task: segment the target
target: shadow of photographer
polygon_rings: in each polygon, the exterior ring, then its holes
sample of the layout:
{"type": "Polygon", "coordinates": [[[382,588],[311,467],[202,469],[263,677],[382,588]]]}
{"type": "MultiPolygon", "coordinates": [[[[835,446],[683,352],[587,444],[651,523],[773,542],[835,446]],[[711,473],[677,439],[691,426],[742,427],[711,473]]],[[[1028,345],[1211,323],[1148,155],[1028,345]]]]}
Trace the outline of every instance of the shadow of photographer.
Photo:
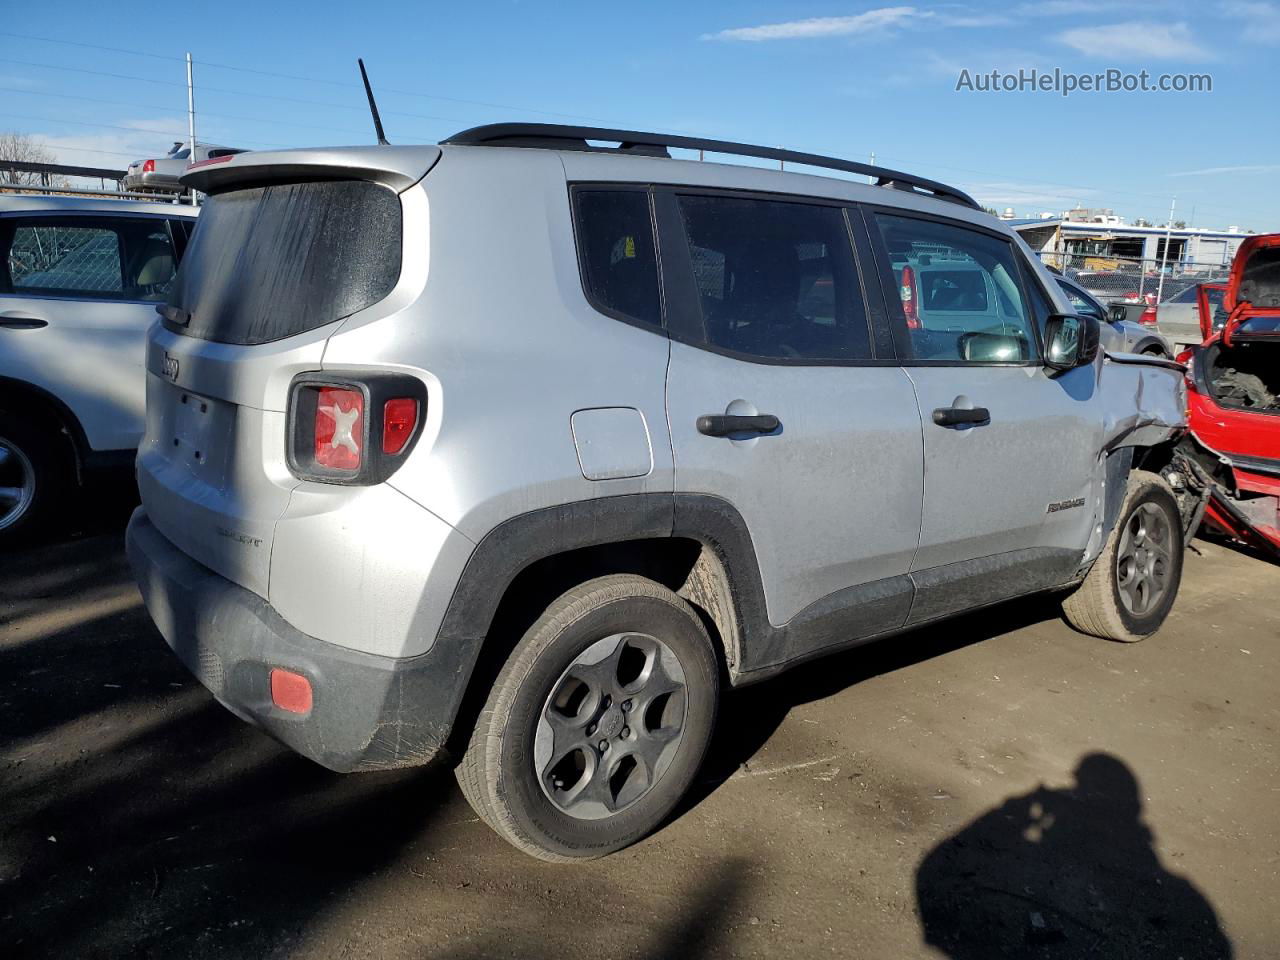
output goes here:
{"type": "Polygon", "coordinates": [[[1076,783],[1065,790],[1039,787],[1025,795],[1011,797],[935,847],[922,861],[916,873],[916,893],[925,942],[954,960],[1002,957],[1163,957],[1204,960],[1232,957],[1233,949],[1209,900],[1189,881],[1164,869],[1153,846],[1154,835],[1143,821],[1139,782],[1124,762],[1103,752],[1084,756],[1074,771],[1076,783]]]}

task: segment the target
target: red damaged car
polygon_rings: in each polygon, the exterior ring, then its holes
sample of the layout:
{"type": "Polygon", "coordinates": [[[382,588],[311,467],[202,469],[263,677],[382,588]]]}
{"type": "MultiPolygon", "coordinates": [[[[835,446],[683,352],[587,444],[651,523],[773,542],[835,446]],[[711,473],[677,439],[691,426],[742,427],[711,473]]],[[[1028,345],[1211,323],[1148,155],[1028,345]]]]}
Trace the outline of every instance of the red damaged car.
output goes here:
{"type": "Polygon", "coordinates": [[[1228,535],[1280,559],[1280,233],[1247,238],[1235,257],[1221,307],[1213,308],[1205,285],[1199,290],[1200,318],[1204,342],[1177,357],[1187,366],[1188,416],[1191,438],[1190,459],[1206,476],[1186,479],[1205,489],[1203,522],[1210,531],[1228,535]]]}

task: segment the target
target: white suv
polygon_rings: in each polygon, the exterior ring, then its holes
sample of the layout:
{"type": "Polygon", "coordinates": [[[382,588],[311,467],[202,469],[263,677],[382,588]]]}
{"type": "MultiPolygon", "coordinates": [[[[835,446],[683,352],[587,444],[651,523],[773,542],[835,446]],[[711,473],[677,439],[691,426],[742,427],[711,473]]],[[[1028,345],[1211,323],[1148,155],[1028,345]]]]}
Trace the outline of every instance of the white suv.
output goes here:
{"type": "Polygon", "coordinates": [[[197,213],[190,208],[124,200],[0,195],[0,543],[30,533],[64,505],[64,495],[97,468],[131,463],[143,431],[145,388],[143,365],[146,331],[156,319],[155,306],[164,300],[197,213]]]}
{"type": "Polygon", "coordinates": [[[893,171],[759,147],[610,130],[503,124],[464,132],[437,146],[352,148],[239,155],[183,179],[210,196],[148,352],[148,430],[137,459],[142,505],[129,524],[128,551],[148,608],[172,649],[227,707],[317,762],[341,771],[414,765],[452,754],[465,795],[488,823],[521,849],[550,860],[598,856],[637,840],[667,817],[693,779],[710,738],[720,687],[760,681],[800,661],[1023,594],[1063,590],[1071,622],[1099,636],[1137,640],[1157,630],[1178,592],[1184,517],[1161,472],[1185,420],[1183,369],[1165,360],[1099,353],[1097,320],[1072,314],[1060,288],[1014,234],[956,189],[893,171]],[[992,309],[940,312],[932,325],[909,324],[895,264],[925,260],[972,274],[992,309]],[[858,180],[668,158],[668,147],[744,155],[861,175],[858,180]]]}

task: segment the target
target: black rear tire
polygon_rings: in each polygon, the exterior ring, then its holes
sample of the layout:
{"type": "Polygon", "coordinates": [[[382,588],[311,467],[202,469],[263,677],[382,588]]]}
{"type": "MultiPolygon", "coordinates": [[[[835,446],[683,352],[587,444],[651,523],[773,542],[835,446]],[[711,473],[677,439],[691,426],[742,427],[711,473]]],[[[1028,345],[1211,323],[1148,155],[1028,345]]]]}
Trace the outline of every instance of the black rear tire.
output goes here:
{"type": "Polygon", "coordinates": [[[0,546],[7,547],[24,542],[48,528],[60,504],[65,505],[64,493],[71,485],[73,465],[64,451],[61,439],[45,425],[6,410],[0,410],[0,546]]]}
{"type": "Polygon", "coordinates": [[[704,625],[688,603],[656,582],[635,575],[611,575],[583,583],[555,600],[519,642],[497,676],[456,773],[464,794],[478,815],[508,842],[539,860],[567,862],[604,856],[640,840],[666,819],[690,787],[710,743],[718,702],[719,664],[704,625]],[[586,740],[578,752],[562,750],[560,729],[546,723],[553,709],[565,712],[563,722],[581,733],[566,735],[565,743],[586,740]],[[578,682],[577,673],[590,678],[577,704],[569,708],[560,704],[561,691],[578,682]],[[641,757],[640,739],[652,735],[662,756],[641,757]],[[634,675],[620,665],[628,657],[635,662],[634,675]],[[672,684],[681,687],[677,694],[656,692],[672,684]],[[610,791],[625,767],[616,797],[610,791]],[[582,662],[606,649],[600,661],[582,662]],[[552,763],[562,751],[566,760],[552,763]]]}

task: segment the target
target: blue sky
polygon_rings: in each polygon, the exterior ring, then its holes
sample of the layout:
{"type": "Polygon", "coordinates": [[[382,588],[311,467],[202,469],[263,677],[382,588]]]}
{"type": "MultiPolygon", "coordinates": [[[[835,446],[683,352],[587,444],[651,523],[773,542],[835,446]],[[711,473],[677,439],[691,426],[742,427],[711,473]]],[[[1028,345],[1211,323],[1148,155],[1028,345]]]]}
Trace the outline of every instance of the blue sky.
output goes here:
{"type": "Polygon", "coordinates": [[[145,28],[128,26],[123,6],[106,16],[100,3],[16,4],[0,25],[0,128],[31,133],[66,162],[117,166],[164,148],[186,131],[185,51],[195,57],[200,139],[251,147],[369,142],[372,136],[354,61],[365,57],[392,143],[431,142],[469,125],[511,119],[595,123],[736,139],[864,159],[957,184],[989,205],[1028,214],[1085,204],[1163,223],[1172,196],[1178,196],[1176,217],[1204,226],[1280,231],[1280,125],[1275,120],[1268,77],[1280,50],[1280,0],[1208,2],[1037,0],[996,5],[799,2],[499,3],[238,3],[147,6],[145,28]],[[1152,73],[1209,73],[1214,87],[1210,93],[956,93],[960,70],[1099,72],[1110,67],[1152,73]]]}

